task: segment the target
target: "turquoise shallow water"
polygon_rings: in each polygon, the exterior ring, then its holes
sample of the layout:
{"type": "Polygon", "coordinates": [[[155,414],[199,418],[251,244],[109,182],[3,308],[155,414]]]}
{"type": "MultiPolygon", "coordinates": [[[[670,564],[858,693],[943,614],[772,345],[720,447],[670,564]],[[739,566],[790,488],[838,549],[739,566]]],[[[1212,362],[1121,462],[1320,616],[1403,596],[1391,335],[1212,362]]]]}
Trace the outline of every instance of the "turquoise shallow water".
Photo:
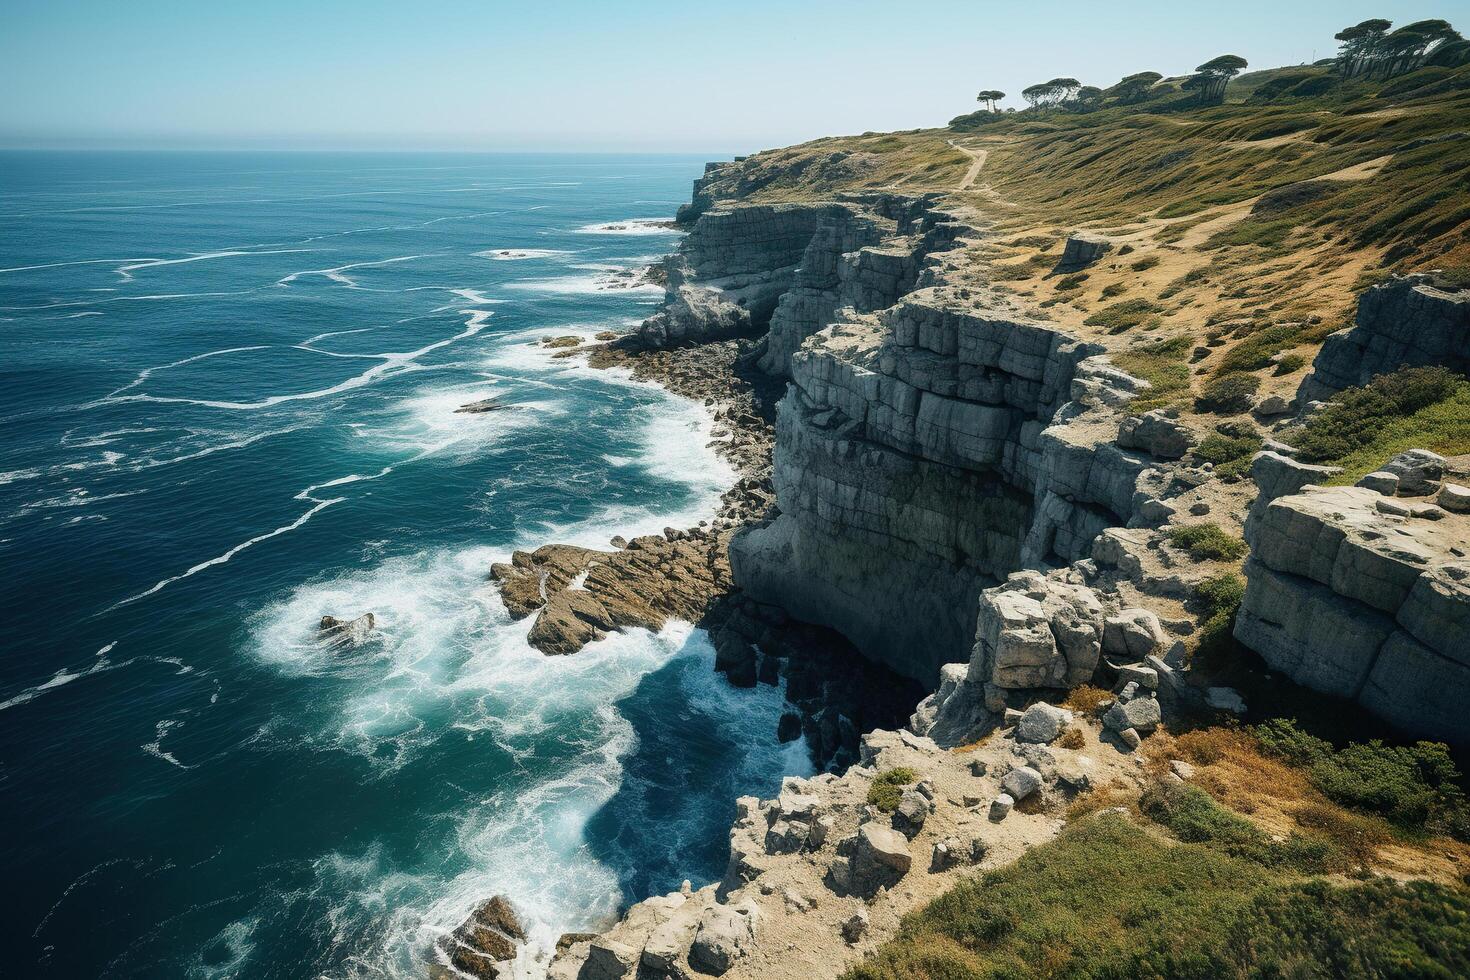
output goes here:
{"type": "Polygon", "coordinates": [[[736,795],[775,792],[781,774],[808,769],[802,744],[776,745],[779,690],[735,691],[713,672],[708,640],[686,626],[614,636],[573,657],[547,658],[530,649],[485,582],[490,563],[518,547],[663,528],[709,514],[731,474],[705,447],[709,425],[701,409],[618,375],[547,357],[536,337],[627,328],[659,302],[659,291],[603,289],[610,271],[637,266],[673,247],[676,236],[648,225],[599,226],[672,214],[702,162],[691,157],[359,154],[11,154],[0,155],[0,645],[0,820],[10,908],[0,921],[0,974],[33,976],[422,976],[431,941],[489,893],[510,894],[543,946],[649,893],[719,876],[736,795]],[[313,636],[317,618],[376,614],[377,637],[351,653],[322,649],[313,636]],[[464,402],[494,396],[518,408],[482,416],[453,413],[464,402]]]}

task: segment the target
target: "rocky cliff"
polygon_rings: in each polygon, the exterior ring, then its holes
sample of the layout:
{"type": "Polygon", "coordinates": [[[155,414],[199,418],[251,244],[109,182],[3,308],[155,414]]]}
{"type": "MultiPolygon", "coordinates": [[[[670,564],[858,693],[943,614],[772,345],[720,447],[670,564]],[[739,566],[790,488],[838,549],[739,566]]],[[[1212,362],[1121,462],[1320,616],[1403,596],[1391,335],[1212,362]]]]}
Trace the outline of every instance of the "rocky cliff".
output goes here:
{"type": "Polygon", "coordinates": [[[947,253],[982,234],[982,221],[937,206],[933,198],[884,194],[806,205],[704,207],[672,267],[666,307],[639,332],[644,344],[665,346],[768,326],[757,360],[763,371],[792,381],[779,409],[774,471],[777,517],[737,536],[730,549],[735,583],[753,598],[780,606],[799,619],[835,628],[875,659],[932,685],[943,663],[968,659],[974,640],[978,593],[1018,568],[1062,564],[1083,556],[1100,530],[1134,520],[1141,474],[1154,462],[1147,452],[1114,444],[1123,405],[1143,385],[1098,357],[1102,350],[1028,314],[947,253]]]}
{"type": "Polygon", "coordinates": [[[1432,273],[1394,277],[1365,291],[1360,297],[1354,326],[1329,335],[1316,356],[1311,373],[1302,381],[1298,397],[1300,403],[1326,399],[1345,388],[1363,385],[1376,376],[1406,366],[1443,366],[1462,373],[1470,373],[1470,291],[1449,286],[1432,273]]]}
{"type": "Polygon", "coordinates": [[[1460,744],[1470,744],[1470,518],[1470,494],[1456,484],[1440,484],[1444,461],[1422,451],[1397,458],[1357,487],[1323,487],[1315,481],[1331,478],[1333,470],[1299,464],[1276,453],[1262,453],[1253,463],[1260,492],[1246,531],[1252,554],[1245,569],[1249,584],[1235,626],[1236,637],[1293,680],[1326,694],[1354,700],[1403,729],[1460,744]],[[1413,481],[1399,479],[1394,471],[1412,473],[1413,481]]]}

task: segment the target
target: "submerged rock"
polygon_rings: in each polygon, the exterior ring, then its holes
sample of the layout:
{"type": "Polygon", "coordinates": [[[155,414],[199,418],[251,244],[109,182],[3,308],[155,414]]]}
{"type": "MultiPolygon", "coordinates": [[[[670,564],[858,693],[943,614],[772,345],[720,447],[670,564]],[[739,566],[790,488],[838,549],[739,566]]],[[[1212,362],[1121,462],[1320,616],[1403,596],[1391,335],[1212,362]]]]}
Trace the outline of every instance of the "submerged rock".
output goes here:
{"type": "Polygon", "coordinates": [[[329,615],[322,616],[319,625],[319,636],[333,646],[353,647],[367,641],[375,627],[375,615],[369,612],[350,620],[345,620],[329,615]]]}
{"type": "Polygon", "coordinates": [[[454,414],[478,414],[501,410],[509,407],[498,398],[492,397],[468,403],[454,410],[454,414]]]}

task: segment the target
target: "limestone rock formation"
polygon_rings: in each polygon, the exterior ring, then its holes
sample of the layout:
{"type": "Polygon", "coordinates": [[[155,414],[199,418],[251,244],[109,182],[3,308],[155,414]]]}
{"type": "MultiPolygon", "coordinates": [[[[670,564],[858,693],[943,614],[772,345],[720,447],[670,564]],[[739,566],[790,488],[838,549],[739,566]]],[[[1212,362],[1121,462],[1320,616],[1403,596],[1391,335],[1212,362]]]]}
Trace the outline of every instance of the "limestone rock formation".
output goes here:
{"type": "MultiPolygon", "coordinates": [[[[458,972],[483,980],[493,980],[507,974],[501,965],[515,958],[520,944],[527,938],[523,927],[508,900],[497,894],[477,907],[453,933],[439,940],[440,955],[458,972]]],[[[437,963],[434,980],[454,976],[437,963]]]]}
{"type": "Polygon", "coordinates": [[[1470,529],[1470,516],[1434,509],[1441,519],[1430,519],[1427,505],[1397,515],[1378,506],[1387,500],[1369,487],[1304,487],[1298,492],[1273,498],[1247,528],[1251,556],[1246,566],[1248,587],[1237,618],[1235,637],[1293,680],[1326,693],[1355,700],[1405,730],[1463,744],[1470,741],[1470,715],[1464,707],[1470,697],[1470,529]]]}
{"type": "Polygon", "coordinates": [[[728,537],[696,529],[690,532],[638,537],[616,552],[606,552],[566,545],[546,545],[533,552],[514,552],[511,562],[492,565],[491,575],[500,585],[503,602],[514,618],[537,615],[528,637],[531,644],[547,654],[568,654],[613,630],[626,627],[660,628],[672,616],[696,622],[711,601],[728,588],[729,576],[723,546],[728,537]]]}
{"type": "Polygon", "coordinates": [[[1433,273],[1394,277],[1362,293],[1354,326],[1329,335],[1314,360],[1313,369],[1298,389],[1298,403],[1323,400],[1345,388],[1363,385],[1375,376],[1406,366],[1440,365],[1462,373],[1470,373],[1470,291],[1439,285],[1433,273]]]}
{"type": "Polygon", "coordinates": [[[1126,524],[1146,458],[1098,441],[1086,413],[1122,406],[1141,383],[1090,357],[1094,349],[1022,316],[997,295],[960,297],[937,287],[909,294],[882,315],[844,319],[809,338],[792,358],[792,385],[779,409],[774,479],[779,516],[773,524],[743,532],[732,542],[731,559],[735,582],[759,599],[779,603],[798,618],[831,626],[855,641],[867,655],[931,683],[942,664],[970,658],[979,591],[1020,566],[1083,556],[1095,535],[1109,525],[1126,524]]]}
{"type": "Polygon", "coordinates": [[[1105,237],[1087,232],[1074,232],[1068,239],[1064,247],[1063,253],[1054,270],[1059,273],[1068,272],[1075,272],[1094,264],[1112,249],[1112,242],[1105,237]]]}

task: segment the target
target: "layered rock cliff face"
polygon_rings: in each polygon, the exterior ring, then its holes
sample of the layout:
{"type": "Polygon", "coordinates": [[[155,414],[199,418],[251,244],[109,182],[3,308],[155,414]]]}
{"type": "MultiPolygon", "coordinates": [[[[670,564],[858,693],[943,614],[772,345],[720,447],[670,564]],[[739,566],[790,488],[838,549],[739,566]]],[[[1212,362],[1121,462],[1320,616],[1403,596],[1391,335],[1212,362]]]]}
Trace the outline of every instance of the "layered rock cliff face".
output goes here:
{"type": "Polygon", "coordinates": [[[1470,525],[1470,516],[1439,507],[1425,491],[1442,492],[1438,484],[1416,486],[1420,498],[1399,499],[1368,487],[1324,487],[1316,484],[1334,471],[1299,464],[1275,453],[1261,453],[1253,467],[1261,491],[1246,529],[1252,555],[1246,565],[1248,587],[1236,621],[1235,637],[1293,680],[1324,693],[1353,700],[1405,730],[1461,744],[1470,744],[1470,525]]]}
{"type": "Polygon", "coordinates": [[[698,202],[699,217],[672,265],[666,307],[641,328],[644,344],[666,346],[768,326],[757,360],[763,371],[792,381],[779,409],[774,469],[777,514],[772,521],[737,535],[729,550],[735,583],[754,599],[782,607],[798,619],[834,628],[872,658],[932,686],[942,665],[972,658],[979,593],[1016,570],[1064,564],[1086,555],[1099,531],[1137,521],[1141,474],[1157,463],[1143,447],[1123,449],[1115,443],[1124,404],[1142,384],[1109,366],[1101,350],[1029,315],[950,258],[952,249],[983,234],[978,222],[938,207],[932,198],[880,194],[809,205],[719,205],[698,202]]]}
{"type": "Polygon", "coordinates": [[[1404,367],[1437,365],[1470,375],[1470,291],[1444,285],[1432,274],[1397,276],[1362,293],[1354,326],[1329,335],[1315,358],[1312,371],[1303,381],[1298,394],[1299,403],[1326,399],[1345,388],[1363,385],[1375,376],[1404,367]]]}
{"type": "Polygon", "coordinates": [[[641,326],[640,335],[649,346],[662,347],[688,342],[700,342],[756,332],[768,324],[780,298],[791,288],[798,266],[820,227],[844,240],[855,241],[878,236],[877,219],[850,205],[834,203],[747,206],[715,209],[702,214],[668,265],[665,307],[641,326]]]}
{"type": "Polygon", "coordinates": [[[933,684],[943,663],[967,659],[974,640],[977,593],[1019,567],[1078,558],[1101,528],[1127,522],[1143,457],[1118,450],[1101,454],[1067,424],[1086,415],[1083,403],[1069,401],[1074,385],[1085,399],[1103,392],[1096,402],[1121,401],[1131,380],[1089,356],[1097,350],[1025,317],[994,294],[959,294],[933,287],[909,295],[877,317],[850,316],[811,338],[792,359],[792,384],[779,410],[774,480],[780,515],[771,524],[739,534],[730,549],[736,582],[754,596],[786,606],[795,616],[832,626],[877,660],[933,684]]]}

